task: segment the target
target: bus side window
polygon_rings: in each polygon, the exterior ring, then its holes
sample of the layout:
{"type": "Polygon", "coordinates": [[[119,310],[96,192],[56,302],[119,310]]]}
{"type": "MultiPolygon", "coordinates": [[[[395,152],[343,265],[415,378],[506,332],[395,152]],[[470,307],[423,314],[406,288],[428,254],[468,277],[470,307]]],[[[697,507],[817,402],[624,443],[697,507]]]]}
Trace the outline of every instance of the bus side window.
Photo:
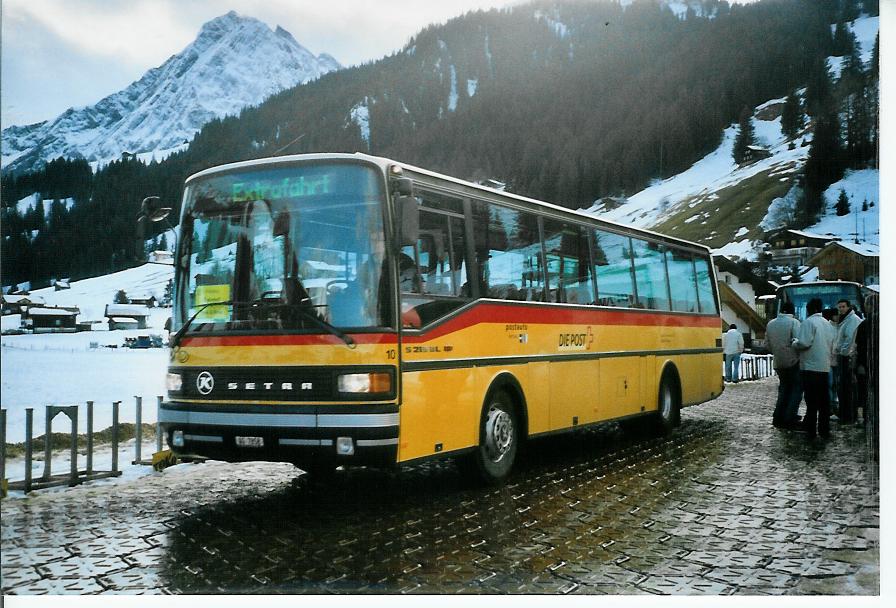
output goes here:
{"type": "Polygon", "coordinates": [[[629,237],[601,230],[595,230],[593,242],[593,258],[595,266],[595,274],[597,279],[598,305],[617,307],[633,307],[635,303],[635,294],[631,263],[631,246],[629,237]]]}
{"type": "Polygon", "coordinates": [[[699,312],[698,304],[696,274],[692,256],[688,253],[673,248],[666,251],[666,257],[672,301],[672,310],[680,312],[689,312],[694,313],[699,312]]]}
{"type": "Polygon", "coordinates": [[[632,237],[632,251],[633,255],[639,308],[658,310],[670,310],[665,269],[663,245],[632,237]]]}
{"type": "Polygon", "coordinates": [[[580,304],[592,304],[594,300],[588,239],[582,227],[545,218],[543,223],[544,245],[547,256],[547,268],[549,295],[549,302],[580,304]]]}
{"type": "Polygon", "coordinates": [[[416,328],[424,326],[451,312],[469,300],[469,294],[464,292],[462,288],[466,280],[466,249],[463,219],[442,212],[429,211],[426,207],[429,201],[423,193],[423,207],[420,212],[419,237],[415,246],[406,246],[402,248],[399,261],[399,280],[402,297],[403,327],[416,328]]]}
{"type": "Polygon", "coordinates": [[[695,257],[695,264],[697,276],[698,298],[699,298],[700,312],[717,314],[718,312],[714,296],[713,283],[713,273],[708,259],[701,257],[695,257]]]}
{"type": "Polygon", "coordinates": [[[510,300],[531,301],[544,301],[544,260],[542,255],[537,216],[511,209],[474,200],[474,221],[477,232],[476,248],[485,297],[510,300]]]}

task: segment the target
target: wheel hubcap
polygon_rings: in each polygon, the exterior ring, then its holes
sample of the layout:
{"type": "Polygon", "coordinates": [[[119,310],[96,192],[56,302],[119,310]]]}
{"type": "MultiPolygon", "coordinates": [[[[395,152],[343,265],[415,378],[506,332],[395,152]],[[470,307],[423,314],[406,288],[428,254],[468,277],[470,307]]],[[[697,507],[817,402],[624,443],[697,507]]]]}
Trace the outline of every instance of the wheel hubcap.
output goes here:
{"type": "Polygon", "coordinates": [[[664,419],[671,419],[673,407],[673,401],[671,389],[667,386],[664,385],[662,395],[662,415],[664,419]]]}
{"type": "Polygon", "coordinates": [[[513,443],[513,422],[511,416],[505,411],[496,407],[492,407],[489,411],[485,427],[485,448],[488,458],[493,462],[499,462],[507,453],[510,449],[513,443]]]}

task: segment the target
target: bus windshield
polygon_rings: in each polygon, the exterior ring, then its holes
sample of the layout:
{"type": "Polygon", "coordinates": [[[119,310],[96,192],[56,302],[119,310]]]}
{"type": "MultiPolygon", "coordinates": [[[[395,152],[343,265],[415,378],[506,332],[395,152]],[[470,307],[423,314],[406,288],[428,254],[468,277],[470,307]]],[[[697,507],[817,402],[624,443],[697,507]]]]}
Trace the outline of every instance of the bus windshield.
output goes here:
{"type": "Polygon", "coordinates": [[[392,327],[388,280],[385,271],[384,192],[378,172],[363,166],[344,163],[254,168],[194,180],[188,185],[181,228],[174,329],[187,323],[189,332],[245,330],[295,331],[323,333],[327,326],[348,329],[392,327]]]}
{"type": "Polygon", "coordinates": [[[858,311],[862,311],[862,296],[860,287],[856,284],[850,283],[805,283],[807,284],[786,285],[779,288],[778,295],[779,307],[782,302],[788,301],[794,304],[796,318],[802,320],[806,319],[806,308],[809,301],[814,298],[819,298],[823,304],[823,309],[829,309],[836,308],[839,300],[844,299],[850,302],[858,311]]]}

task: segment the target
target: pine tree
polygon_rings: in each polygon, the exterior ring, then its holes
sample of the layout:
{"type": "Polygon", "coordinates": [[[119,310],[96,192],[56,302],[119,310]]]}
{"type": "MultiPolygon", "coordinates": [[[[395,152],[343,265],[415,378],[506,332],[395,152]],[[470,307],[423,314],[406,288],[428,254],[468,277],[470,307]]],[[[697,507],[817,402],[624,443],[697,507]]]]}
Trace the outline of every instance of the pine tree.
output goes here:
{"type": "Polygon", "coordinates": [[[830,74],[827,67],[826,58],[821,55],[817,55],[811,60],[808,71],[805,97],[806,109],[808,115],[815,116],[824,111],[829,107],[832,87],[830,74]]]}
{"type": "Polygon", "coordinates": [[[823,192],[833,183],[842,177],[844,170],[839,136],[840,126],[836,112],[830,112],[817,117],[813,135],[813,139],[804,168],[804,182],[805,196],[799,208],[798,223],[804,226],[811,224],[822,212],[824,207],[823,192]]]}
{"type": "Polygon", "coordinates": [[[733,147],[733,156],[734,160],[738,165],[745,161],[749,147],[754,145],[754,132],[751,111],[745,107],[741,113],[738,132],[733,147]]]}
{"type": "Polygon", "coordinates": [[[803,125],[802,109],[799,98],[794,91],[788,97],[782,110],[781,123],[782,132],[791,139],[796,137],[803,125]]]}
{"type": "Polygon", "coordinates": [[[849,214],[850,210],[850,204],[845,190],[841,189],[835,208],[837,216],[844,216],[849,214]]]}

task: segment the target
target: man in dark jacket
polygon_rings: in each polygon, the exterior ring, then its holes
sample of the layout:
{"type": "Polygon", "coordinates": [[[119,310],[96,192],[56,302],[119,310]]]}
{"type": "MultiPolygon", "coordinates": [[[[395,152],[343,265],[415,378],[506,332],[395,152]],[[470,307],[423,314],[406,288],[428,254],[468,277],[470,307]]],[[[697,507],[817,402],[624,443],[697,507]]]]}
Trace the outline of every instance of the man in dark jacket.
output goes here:
{"type": "Polygon", "coordinates": [[[869,434],[869,438],[872,455],[876,462],[879,457],[879,300],[879,295],[872,294],[865,298],[865,321],[858,326],[855,340],[857,361],[856,368],[858,406],[862,407],[865,427],[869,434]]]}

